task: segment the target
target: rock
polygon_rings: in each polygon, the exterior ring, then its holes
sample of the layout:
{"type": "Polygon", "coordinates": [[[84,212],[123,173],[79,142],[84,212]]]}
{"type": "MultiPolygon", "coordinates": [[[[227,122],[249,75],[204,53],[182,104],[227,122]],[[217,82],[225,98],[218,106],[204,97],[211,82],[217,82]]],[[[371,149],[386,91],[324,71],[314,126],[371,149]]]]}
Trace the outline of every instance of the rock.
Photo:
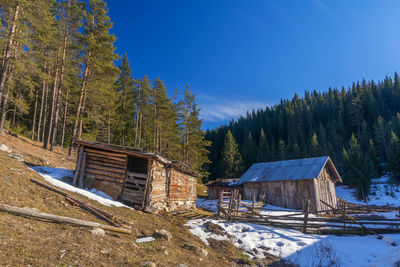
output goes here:
{"type": "Polygon", "coordinates": [[[172,237],[172,236],[169,232],[164,229],[156,229],[154,232],[153,236],[157,238],[164,239],[168,241],[170,241],[172,237]]]}
{"type": "Polygon", "coordinates": [[[145,207],[144,212],[151,214],[156,214],[161,210],[156,206],[153,205],[149,205],[145,207]]]}
{"type": "Polygon", "coordinates": [[[144,237],[136,239],[136,243],[143,243],[155,241],[155,238],[151,236],[147,236],[149,237],[144,237]]]}
{"type": "Polygon", "coordinates": [[[93,235],[100,236],[105,236],[105,231],[103,229],[99,228],[95,228],[91,230],[91,232],[93,235]]]}
{"type": "Polygon", "coordinates": [[[21,162],[24,161],[21,155],[17,154],[11,154],[10,157],[16,159],[16,160],[21,162]]]}
{"type": "Polygon", "coordinates": [[[195,245],[191,244],[184,244],[183,247],[184,248],[188,250],[195,251],[197,250],[195,245]]]}
{"type": "Polygon", "coordinates": [[[99,252],[102,254],[110,254],[110,251],[104,249],[99,252]]]}
{"type": "Polygon", "coordinates": [[[206,257],[208,256],[208,251],[205,249],[200,249],[200,253],[206,257]]]}
{"type": "Polygon", "coordinates": [[[165,250],[164,253],[165,256],[169,256],[169,254],[167,250],[165,250]]]}
{"type": "Polygon", "coordinates": [[[141,266],[150,267],[156,267],[156,264],[154,262],[150,261],[145,261],[140,263],[141,266]]]}
{"type": "Polygon", "coordinates": [[[181,263],[177,265],[175,266],[177,267],[189,267],[186,265],[181,263]]]}
{"type": "Polygon", "coordinates": [[[0,150],[5,152],[10,153],[12,152],[12,150],[4,144],[0,144],[0,150]]]}

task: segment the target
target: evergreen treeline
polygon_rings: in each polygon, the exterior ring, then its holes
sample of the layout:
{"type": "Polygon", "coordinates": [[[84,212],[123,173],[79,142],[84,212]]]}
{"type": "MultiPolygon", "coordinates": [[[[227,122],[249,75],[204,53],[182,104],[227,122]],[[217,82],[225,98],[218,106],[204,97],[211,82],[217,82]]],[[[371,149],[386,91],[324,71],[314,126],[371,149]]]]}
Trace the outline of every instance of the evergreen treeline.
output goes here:
{"type": "Polygon", "coordinates": [[[213,143],[210,149],[210,159],[212,163],[209,166],[210,178],[239,176],[255,162],[272,161],[329,155],[339,168],[345,183],[357,188],[360,198],[367,195],[372,177],[376,177],[386,171],[390,171],[393,181],[400,181],[400,81],[399,76],[395,73],[394,78],[386,77],[383,82],[365,81],[355,83],[349,88],[334,89],[330,88],[327,92],[306,91],[304,97],[300,97],[296,94],[291,100],[281,100],[280,104],[262,110],[254,111],[237,120],[213,130],[208,130],[205,138],[213,143]],[[238,146],[240,153],[243,158],[243,167],[226,167],[226,151],[233,150],[226,147],[231,134],[238,146]],[[232,173],[232,169],[238,170],[232,173]]]}
{"type": "Polygon", "coordinates": [[[123,58],[119,67],[114,64],[120,58],[115,52],[114,44],[117,38],[109,32],[112,26],[105,0],[0,0],[0,60],[0,134],[4,127],[21,134],[28,135],[33,139],[43,142],[44,147],[52,150],[55,145],[69,146],[74,138],[79,138],[136,147],[163,154],[174,159],[181,160],[197,171],[203,172],[203,164],[208,161],[206,148],[208,144],[201,129],[202,120],[199,119],[199,108],[189,87],[185,89],[183,100],[178,101],[175,96],[169,97],[163,81],[159,78],[151,80],[146,76],[141,79],[134,79],[126,54],[123,58]]]}

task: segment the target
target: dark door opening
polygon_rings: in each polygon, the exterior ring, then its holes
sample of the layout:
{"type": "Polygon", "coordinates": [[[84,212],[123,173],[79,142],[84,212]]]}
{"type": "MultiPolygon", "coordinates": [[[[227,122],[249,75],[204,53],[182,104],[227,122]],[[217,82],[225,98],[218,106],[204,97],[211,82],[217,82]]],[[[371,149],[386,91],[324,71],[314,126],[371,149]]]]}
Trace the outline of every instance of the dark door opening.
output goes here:
{"type": "Polygon", "coordinates": [[[144,203],[146,187],[148,175],[148,159],[141,158],[132,156],[128,156],[128,163],[124,186],[121,199],[122,198],[123,202],[132,206],[142,208],[144,203]]]}

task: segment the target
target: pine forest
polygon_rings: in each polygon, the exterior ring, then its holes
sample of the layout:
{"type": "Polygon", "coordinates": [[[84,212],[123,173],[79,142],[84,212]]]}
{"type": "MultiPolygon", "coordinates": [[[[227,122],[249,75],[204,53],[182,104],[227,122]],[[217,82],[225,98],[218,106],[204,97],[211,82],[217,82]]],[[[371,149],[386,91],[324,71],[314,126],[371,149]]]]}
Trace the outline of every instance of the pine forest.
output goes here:
{"type": "Polygon", "coordinates": [[[208,162],[208,152],[201,120],[198,115],[200,111],[194,95],[189,87],[184,88],[183,99],[177,99],[177,92],[168,94],[162,78],[152,80],[145,76],[141,78],[134,78],[127,55],[121,56],[115,53],[114,45],[116,38],[110,31],[113,25],[108,14],[106,2],[102,0],[81,1],[77,0],[46,0],[28,1],[0,0],[1,31],[0,46],[1,52],[0,97],[1,101],[0,118],[0,132],[4,129],[8,129],[15,133],[24,135],[43,143],[43,147],[52,150],[55,145],[70,147],[70,155],[72,151],[71,141],[75,138],[134,147],[161,154],[173,159],[181,160],[199,173],[204,173],[204,164],[208,162]],[[121,58],[119,66],[115,63],[121,58]]]}
{"type": "Polygon", "coordinates": [[[393,182],[400,182],[400,79],[397,73],[378,82],[361,80],[348,88],[330,88],[326,91],[306,91],[303,96],[296,95],[290,100],[282,100],[279,104],[260,110],[250,111],[244,116],[218,128],[204,131],[196,98],[190,87],[183,88],[181,93],[167,89],[161,78],[135,77],[127,55],[118,55],[114,46],[117,37],[110,33],[113,26],[105,0],[35,0],[0,0],[1,29],[0,48],[1,53],[0,94],[0,132],[4,129],[26,136],[43,143],[43,147],[52,150],[55,145],[72,149],[71,143],[75,138],[134,147],[161,154],[173,159],[179,160],[203,175],[203,182],[214,179],[238,177],[254,163],[329,155],[338,167],[345,183],[356,188],[360,198],[368,194],[372,178],[389,172],[393,182]]]}

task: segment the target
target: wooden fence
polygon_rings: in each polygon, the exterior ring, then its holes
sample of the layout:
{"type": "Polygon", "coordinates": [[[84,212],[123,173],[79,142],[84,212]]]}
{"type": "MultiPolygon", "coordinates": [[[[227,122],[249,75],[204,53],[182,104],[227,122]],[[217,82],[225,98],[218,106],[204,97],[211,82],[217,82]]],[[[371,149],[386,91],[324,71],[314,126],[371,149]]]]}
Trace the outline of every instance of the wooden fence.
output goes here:
{"type": "MultiPolygon", "coordinates": [[[[359,235],[372,234],[376,235],[380,238],[383,238],[378,234],[385,233],[400,233],[400,212],[399,208],[381,206],[369,207],[354,205],[349,205],[343,201],[337,208],[333,207],[322,201],[326,205],[331,209],[312,213],[309,212],[309,206],[310,200],[305,200],[305,210],[282,215],[268,215],[261,212],[261,208],[265,205],[263,202],[263,196],[260,196],[257,202],[255,196],[251,202],[242,200],[238,190],[230,192],[220,192],[218,204],[218,218],[230,221],[245,222],[284,228],[296,229],[304,232],[324,234],[361,234],[359,235]],[[365,213],[379,211],[395,210],[399,212],[398,219],[388,219],[376,215],[366,216],[365,213]],[[353,215],[358,213],[357,217],[353,215]],[[319,215],[318,217],[313,215],[319,215]]],[[[267,209],[263,208],[262,211],[279,211],[288,212],[288,210],[280,209],[267,209]]]]}

